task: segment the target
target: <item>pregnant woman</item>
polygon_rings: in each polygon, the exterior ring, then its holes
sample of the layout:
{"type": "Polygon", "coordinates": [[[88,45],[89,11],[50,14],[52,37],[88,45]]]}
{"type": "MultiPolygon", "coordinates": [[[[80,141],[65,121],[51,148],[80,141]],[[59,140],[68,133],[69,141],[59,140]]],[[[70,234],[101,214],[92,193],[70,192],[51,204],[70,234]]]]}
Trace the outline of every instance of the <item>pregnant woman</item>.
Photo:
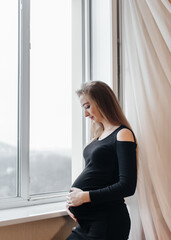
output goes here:
{"type": "Polygon", "coordinates": [[[137,177],[137,164],[136,151],[137,145],[135,136],[128,121],[124,115],[113,91],[106,83],[99,81],[90,81],[82,84],[81,89],[76,91],[79,97],[81,105],[84,109],[85,117],[91,118],[91,129],[92,141],[83,149],[83,154],[85,162],[85,168],[75,181],[72,186],[67,198],[67,208],[68,214],[79,224],[72,231],[66,240],[127,240],[129,236],[131,222],[124,198],[133,195],[136,189],[137,177]]]}

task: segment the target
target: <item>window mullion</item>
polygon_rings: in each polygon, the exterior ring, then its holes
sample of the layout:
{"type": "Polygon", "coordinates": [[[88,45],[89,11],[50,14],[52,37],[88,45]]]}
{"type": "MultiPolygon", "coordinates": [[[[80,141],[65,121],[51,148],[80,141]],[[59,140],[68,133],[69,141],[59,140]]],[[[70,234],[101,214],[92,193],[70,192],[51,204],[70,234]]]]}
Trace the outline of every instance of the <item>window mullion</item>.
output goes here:
{"type": "Polygon", "coordinates": [[[80,173],[83,167],[83,163],[84,162],[79,160],[82,159],[83,161],[82,155],[82,149],[83,143],[82,132],[83,126],[82,121],[79,120],[82,118],[82,113],[78,99],[75,93],[75,90],[81,85],[83,73],[82,72],[83,66],[82,62],[83,58],[82,53],[82,2],[79,0],[73,0],[72,3],[72,97],[72,132],[72,160],[73,158],[72,165],[72,183],[75,179],[80,173]]]}
{"type": "Polygon", "coordinates": [[[24,199],[29,199],[29,142],[29,86],[29,67],[30,37],[30,0],[20,0],[20,32],[19,37],[20,35],[19,41],[20,45],[19,50],[19,195],[24,199]]]}
{"type": "MultiPolygon", "coordinates": [[[[91,46],[90,38],[91,40],[91,1],[89,0],[85,0],[87,1],[82,1],[82,35],[83,61],[83,76],[82,81],[85,82],[90,81],[91,79],[91,46]]],[[[89,132],[90,126],[90,122],[88,121],[83,117],[83,140],[83,148],[90,140],[90,130],[89,132]]]]}

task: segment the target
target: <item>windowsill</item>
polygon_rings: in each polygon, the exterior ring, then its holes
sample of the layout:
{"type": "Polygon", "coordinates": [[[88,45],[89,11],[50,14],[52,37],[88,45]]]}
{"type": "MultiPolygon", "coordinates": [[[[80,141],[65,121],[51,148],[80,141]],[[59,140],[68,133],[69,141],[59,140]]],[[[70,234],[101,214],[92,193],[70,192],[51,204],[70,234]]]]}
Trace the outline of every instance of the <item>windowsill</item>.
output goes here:
{"type": "Polygon", "coordinates": [[[66,209],[65,204],[67,203],[63,202],[59,202],[61,203],[54,203],[46,204],[31,206],[16,208],[10,209],[0,210],[0,226],[5,226],[22,223],[29,222],[46,219],[51,218],[59,217],[63,216],[68,215],[66,209]]]}

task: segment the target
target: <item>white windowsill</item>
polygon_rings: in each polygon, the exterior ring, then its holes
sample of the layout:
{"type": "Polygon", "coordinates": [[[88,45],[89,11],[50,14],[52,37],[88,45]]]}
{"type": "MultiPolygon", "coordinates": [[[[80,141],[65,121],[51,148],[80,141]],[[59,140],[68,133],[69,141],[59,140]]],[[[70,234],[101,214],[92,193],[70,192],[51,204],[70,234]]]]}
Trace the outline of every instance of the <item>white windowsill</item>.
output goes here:
{"type": "Polygon", "coordinates": [[[22,223],[40,220],[68,215],[65,206],[66,202],[62,202],[58,203],[54,203],[46,204],[31,206],[16,208],[10,209],[0,210],[0,226],[4,226],[22,223]]]}

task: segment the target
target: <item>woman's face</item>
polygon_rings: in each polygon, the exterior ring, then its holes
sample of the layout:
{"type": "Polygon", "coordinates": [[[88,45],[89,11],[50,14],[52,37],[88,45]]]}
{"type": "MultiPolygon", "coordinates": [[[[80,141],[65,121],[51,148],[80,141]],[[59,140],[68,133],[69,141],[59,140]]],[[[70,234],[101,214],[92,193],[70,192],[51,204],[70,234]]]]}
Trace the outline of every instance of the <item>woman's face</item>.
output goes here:
{"type": "Polygon", "coordinates": [[[91,119],[96,122],[101,122],[101,121],[103,118],[102,114],[99,111],[96,105],[92,100],[88,98],[89,97],[85,95],[81,95],[80,97],[80,101],[82,108],[83,106],[85,117],[89,117],[91,119]]]}

